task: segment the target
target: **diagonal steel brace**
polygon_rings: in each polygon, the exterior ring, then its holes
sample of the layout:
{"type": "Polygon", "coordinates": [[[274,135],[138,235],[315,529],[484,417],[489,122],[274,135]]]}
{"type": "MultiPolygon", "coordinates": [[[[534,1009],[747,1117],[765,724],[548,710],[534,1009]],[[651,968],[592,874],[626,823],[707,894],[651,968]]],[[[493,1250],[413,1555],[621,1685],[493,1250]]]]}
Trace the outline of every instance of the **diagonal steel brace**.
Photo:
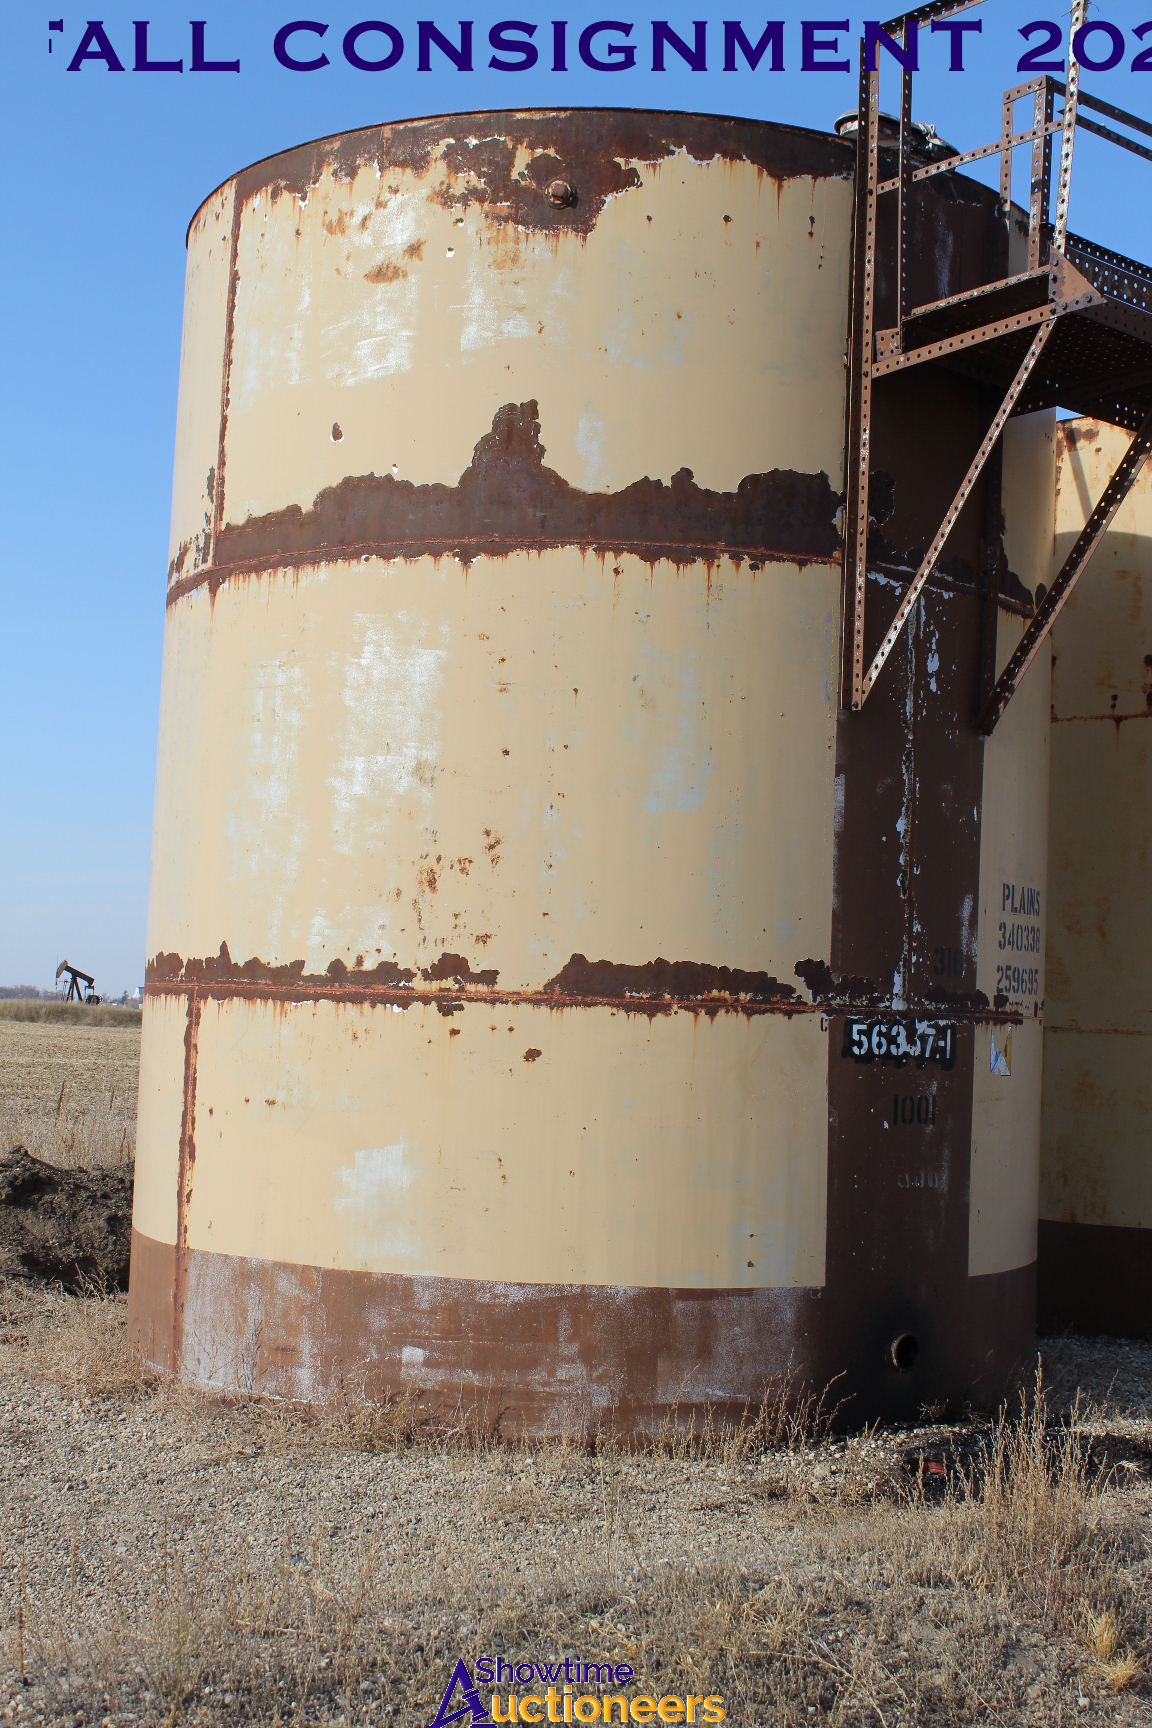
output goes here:
{"type": "Polygon", "coordinates": [[[977,730],[990,735],[1047,634],[1139,474],[1152,448],[1152,414],[1151,410],[1142,423],[1060,570],[1005,666],[977,720],[977,730]]]}
{"type": "Polygon", "coordinates": [[[961,484],[959,489],[899,608],[862,682],[859,701],[854,700],[852,706],[857,709],[862,706],[904,628],[952,530],[1036,363],[1040,357],[1057,320],[1054,314],[1048,317],[1037,332],[995,417],[961,484]]]}

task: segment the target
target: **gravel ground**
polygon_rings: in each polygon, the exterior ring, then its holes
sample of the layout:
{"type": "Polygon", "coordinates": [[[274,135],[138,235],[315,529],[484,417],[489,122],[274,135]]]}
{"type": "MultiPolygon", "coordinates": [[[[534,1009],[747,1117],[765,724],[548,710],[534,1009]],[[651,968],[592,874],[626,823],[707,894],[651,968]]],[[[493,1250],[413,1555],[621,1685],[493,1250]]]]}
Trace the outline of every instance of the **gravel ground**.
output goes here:
{"type": "Polygon", "coordinates": [[[1152,1433],[1152,1343],[1105,1338],[1067,1337],[1039,1339],[1045,1381],[1056,1404],[1069,1409],[1079,1388],[1082,1398],[1106,1411],[1110,1418],[1124,1425],[1146,1425],[1152,1433]]]}
{"type": "Polygon", "coordinates": [[[1104,1475],[1093,1465],[1063,1511],[1033,1483],[1030,1502],[989,1518],[961,1483],[990,1436],[977,1425],[790,1442],[765,1451],[728,1436],[703,1456],[475,1444],[448,1432],[411,1438],[404,1414],[347,1407],[317,1412],[222,1404],[139,1378],[124,1349],[123,1305],[0,1285],[0,1715],[21,1722],[431,1721],[457,1655],[627,1662],[651,1694],[721,1694],[730,1722],[910,1724],[1152,1722],[1143,1670],[1152,1568],[1152,1347],[1083,1340],[1045,1342],[1046,1380],[1065,1405],[1077,1386],[1095,1406],[1089,1424],[1104,1475]],[[1124,1652],[1141,1664],[1117,1693],[1124,1652]]]}

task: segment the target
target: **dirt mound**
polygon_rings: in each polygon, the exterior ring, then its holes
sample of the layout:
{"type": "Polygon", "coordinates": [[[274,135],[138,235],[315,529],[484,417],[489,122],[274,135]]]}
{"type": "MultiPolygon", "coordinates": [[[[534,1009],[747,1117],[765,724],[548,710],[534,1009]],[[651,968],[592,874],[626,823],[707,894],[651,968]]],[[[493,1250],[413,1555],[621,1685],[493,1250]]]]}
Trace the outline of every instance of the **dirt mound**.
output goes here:
{"type": "Polygon", "coordinates": [[[58,1280],[72,1289],[87,1283],[125,1289],[128,1283],[133,1180],[131,1167],[94,1169],[56,1167],[33,1158],[22,1145],[0,1155],[0,1270],[58,1280]]]}

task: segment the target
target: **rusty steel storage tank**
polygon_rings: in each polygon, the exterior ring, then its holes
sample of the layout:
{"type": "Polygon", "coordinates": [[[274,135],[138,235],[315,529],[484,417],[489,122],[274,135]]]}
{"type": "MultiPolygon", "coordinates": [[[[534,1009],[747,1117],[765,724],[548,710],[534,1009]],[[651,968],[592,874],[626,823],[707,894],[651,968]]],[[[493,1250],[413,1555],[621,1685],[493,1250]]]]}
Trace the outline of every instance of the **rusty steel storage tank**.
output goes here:
{"type": "MultiPolygon", "coordinates": [[[[1152,878],[1152,470],[1144,466],[1053,630],[1048,943],[1038,1275],[1039,1320],[1045,1330],[1152,1337],[1152,878]]],[[[1083,527],[1130,442],[1125,430],[1079,418],[1057,428],[1055,568],[1083,527]]]]}
{"type": "MultiPolygon", "coordinates": [[[[987,745],[971,724],[984,601],[976,577],[987,510],[981,485],[865,712],[840,709],[845,393],[855,147],[835,136],[772,124],[670,114],[565,111],[461,116],[375,127],[301,147],[246,169],[206,200],[189,229],[149,926],[130,1300],[131,1337],[146,1357],[205,1385],[320,1399],[340,1377],[470,1410],[508,1430],[643,1428],[708,1407],[732,1413],[783,1372],[832,1391],[850,1421],[998,1394],[1032,1338],[1040,1086],[1039,960],[1001,989],[995,934],[1007,891],[1042,894],[1046,854],[1048,670],[1036,666],[987,745]],[[920,1055],[887,1065],[908,1032],[920,1055]]],[[[969,459],[948,445],[982,429],[979,387],[957,377],[943,418],[914,380],[875,423],[873,626],[879,630],[969,459]]],[[[1052,425],[1035,415],[1005,435],[999,661],[1017,638],[1051,554],[1052,425]]],[[[996,195],[954,173],[926,181],[912,232],[921,299],[982,283],[995,250],[996,195]]]]}

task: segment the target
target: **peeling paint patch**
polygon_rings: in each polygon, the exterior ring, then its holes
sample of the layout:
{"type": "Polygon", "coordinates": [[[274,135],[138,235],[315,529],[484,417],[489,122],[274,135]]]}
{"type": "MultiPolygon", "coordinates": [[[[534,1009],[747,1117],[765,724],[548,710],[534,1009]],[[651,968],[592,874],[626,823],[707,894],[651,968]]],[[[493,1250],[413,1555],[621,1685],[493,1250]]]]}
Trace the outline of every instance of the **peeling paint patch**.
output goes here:
{"type": "Polygon", "coordinates": [[[669,483],[645,477],[614,493],[582,491],[545,465],[536,400],[499,407],[457,485],[418,485],[390,474],[351,476],[320,492],[308,512],[295,505],[222,528],[217,539],[215,572],[173,583],[170,601],[206,580],[217,586],[223,573],[312,561],[322,552],[407,558],[455,556],[466,566],[479,555],[500,556],[522,549],[545,550],[571,545],[608,554],[631,551],[652,565],[667,558],[679,567],[724,556],[762,560],[833,559],[841,547],[834,520],[838,505],[827,475],[781,470],[745,475],[733,493],[701,488],[685,467],[669,483]]]}
{"type": "Polygon", "coordinates": [[[609,998],[614,996],[679,1000],[697,1000],[717,995],[731,998],[783,1002],[795,996],[795,989],[764,973],[686,961],[670,962],[661,958],[637,966],[603,961],[590,962],[581,954],[573,954],[562,970],[544,986],[544,990],[575,998],[584,997],[609,998]]]}
{"type": "Polygon", "coordinates": [[[430,968],[421,970],[421,976],[427,981],[450,981],[462,984],[478,984],[485,987],[495,986],[499,975],[496,969],[488,969],[475,973],[471,972],[468,958],[457,954],[444,951],[430,968]]]}
{"type": "Polygon", "coordinates": [[[466,957],[446,952],[419,974],[390,960],[370,969],[348,967],[341,959],[332,960],[324,974],[306,973],[304,959],[272,966],[255,957],[241,964],[232,961],[224,942],[218,957],[183,960],[179,954],[159,953],[146,965],[146,991],[149,996],[189,993],[214,1000],[295,1001],[305,999],[406,1006],[424,1001],[446,1017],[461,1013],[468,1004],[534,1006],[551,1011],[605,1006],[650,1017],[685,1008],[711,1016],[730,1011],[746,1015],[811,1012],[794,988],[763,973],[684,961],[674,963],[661,959],[637,965],[588,960],[575,953],[558,974],[539,988],[496,991],[497,969],[472,972],[466,957]]]}
{"type": "Polygon", "coordinates": [[[642,184],[636,164],[653,167],[681,152],[694,161],[746,161],[778,182],[817,175],[851,179],[855,164],[855,146],[801,128],[705,115],[602,109],[535,111],[496,111],[403,122],[333,135],[262,160],[236,176],[239,197],[256,202],[264,191],[272,204],[286,194],[304,201],[326,171],[337,182],[352,183],[361,167],[406,170],[418,179],[435,178],[435,195],[448,206],[499,205],[499,216],[524,229],[590,234],[607,200],[642,184]],[[557,179],[566,180],[572,195],[558,206],[548,194],[557,179]]]}
{"type": "Polygon", "coordinates": [[[1000,1028],[993,1026],[991,1030],[990,1043],[990,1071],[1003,1079],[1011,1076],[1012,1048],[1012,1027],[1000,1028]]]}
{"type": "Polygon", "coordinates": [[[358,1209],[378,1201],[381,1197],[399,1200],[411,1185],[414,1173],[405,1166],[403,1140],[392,1145],[356,1151],[354,1165],[340,1169],[340,1176],[343,1192],[336,1204],[338,1209],[358,1209]]]}
{"type": "Polygon", "coordinates": [[[305,974],[306,961],[302,959],[279,965],[267,964],[256,956],[241,964],[233,961],[224,940],[216,957],[182,960],[179,954],[158,953],[146,966],[146,982],[157,984],[248,984],[318,986],[343,983],[353,978],[359,988],[376,985],[396,988],[411,983],[415,972],[392,961],[382,961],[373,968],[351,971],[341,959],[333,959],[324,975],[305,974]]]}
{"type": "Polygon", "coordinates": [[[407,640],[390,620],[356,612],[349,624],[356,650],[345,659],[343,699],[345,715],[334,772],[329,776],[335,815],[333,838],[338,851],[350,856],[367,841],[382,838],[399,800],[416,797],[426,806],[431,796],[439,741],[439,697],[446,649],[433,642],[407,640]]]}

